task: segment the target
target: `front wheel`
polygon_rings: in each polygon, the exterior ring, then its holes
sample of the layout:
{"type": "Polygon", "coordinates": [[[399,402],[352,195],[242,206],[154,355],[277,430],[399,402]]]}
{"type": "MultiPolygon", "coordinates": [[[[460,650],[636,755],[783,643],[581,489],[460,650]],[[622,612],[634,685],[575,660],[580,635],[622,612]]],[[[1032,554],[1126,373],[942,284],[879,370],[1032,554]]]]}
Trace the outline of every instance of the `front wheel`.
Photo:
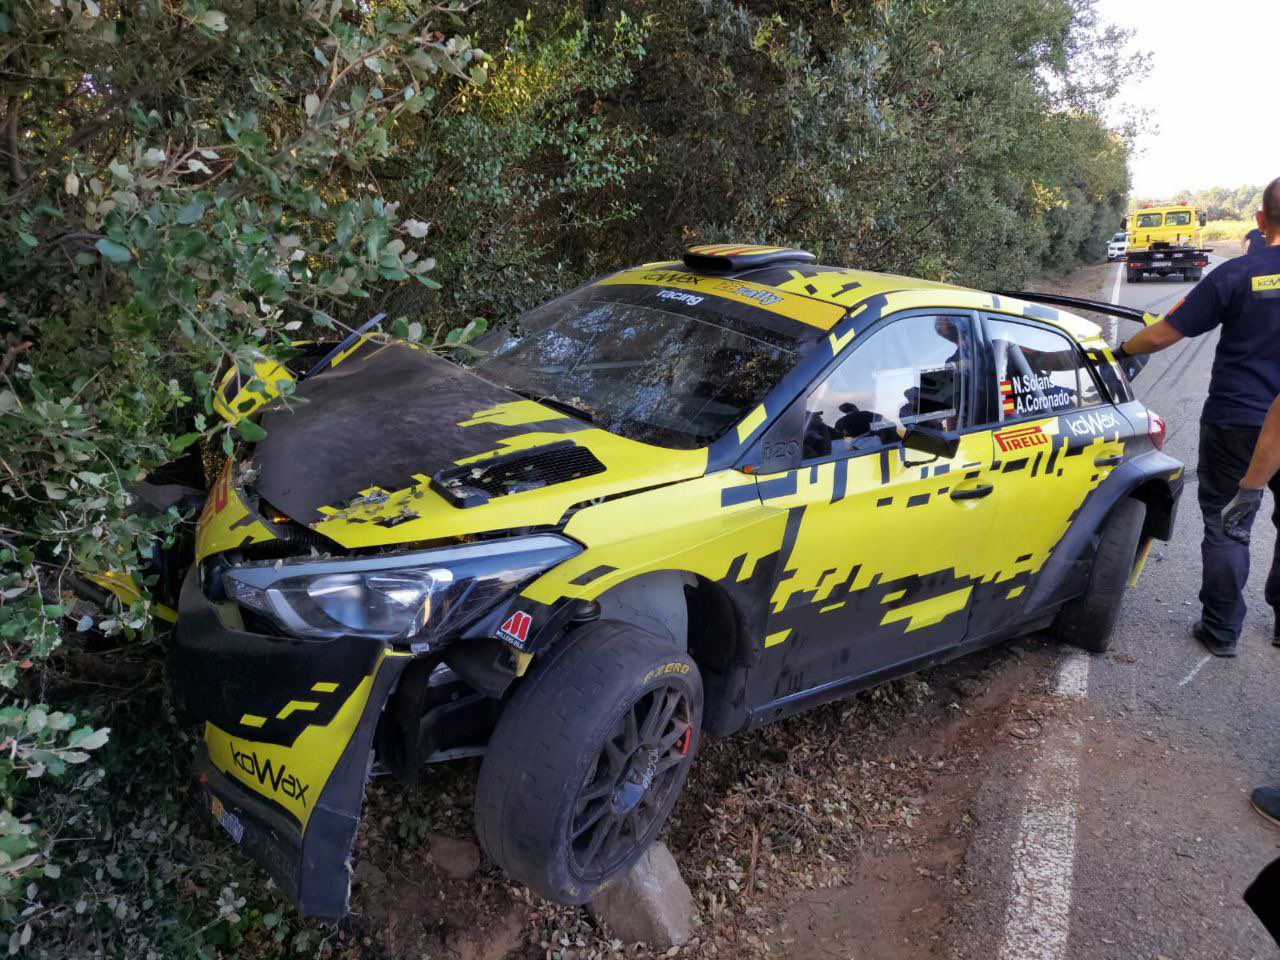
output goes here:
{"type": "Polygon", "coordinates": [[[532,668],[500,715],[482,764],[476,790],[475,815],[478,836],[484,849],[508,874],[547,899],[567,904],[583,904],[631,867],[662,828],[682,788],[697,747],[704,696],[698,667],[684,651],[629,623],[604,620],[578,628],[532,668]]]}
{"type": "Polygon", "coordinates": [[[1052,630],[1058,640],[1097,653],[1105,652],[1110,646],[1115,625],[1135,561],[1147,506],[1139,500],[1127,497],[1113,509],[1101,533],[1086,592],[1081,596],[1067,602],[1059,613],[1052,630]]]}

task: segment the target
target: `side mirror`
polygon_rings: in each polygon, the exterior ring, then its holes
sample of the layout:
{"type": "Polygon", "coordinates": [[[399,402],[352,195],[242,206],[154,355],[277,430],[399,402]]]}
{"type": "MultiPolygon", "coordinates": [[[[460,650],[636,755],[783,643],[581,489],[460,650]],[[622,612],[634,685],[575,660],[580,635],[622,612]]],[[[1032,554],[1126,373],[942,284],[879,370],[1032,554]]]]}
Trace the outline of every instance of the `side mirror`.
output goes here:
{"type": "Polygon", "coordinates": [[[1124,217],[1122,220],[1122,229],[1127,231],[1128,225],[1128,217],[1124,217]]]}
{"type": "Polygon", "coordinates": [[[1207,225],[1207,215],[1203,212],[1198,214],[1198,221],[1200,226],[1203,227],[1207,225]]]}
{"type": "Polygon", "coordinates": [[[958,450],[960,437],[956,431],[946,431],[915,424],[906,428],[901,441],[905,448],[948,459],[954,458],[958,450]]]}

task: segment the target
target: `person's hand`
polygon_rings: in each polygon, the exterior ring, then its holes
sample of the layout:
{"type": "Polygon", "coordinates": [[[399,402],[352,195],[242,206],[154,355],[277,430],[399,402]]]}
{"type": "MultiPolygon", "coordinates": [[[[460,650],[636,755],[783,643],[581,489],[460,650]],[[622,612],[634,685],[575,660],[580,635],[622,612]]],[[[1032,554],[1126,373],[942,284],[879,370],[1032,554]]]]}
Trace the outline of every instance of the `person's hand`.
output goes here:
{"type": "Polygon", "coordinates": [[[1263,488],[1253,488],[1239,487],[1236,494],[1221,512],[1224,534],[1242,544],[1249,544],[1252,524],[1261,505],[1263,488]]]}

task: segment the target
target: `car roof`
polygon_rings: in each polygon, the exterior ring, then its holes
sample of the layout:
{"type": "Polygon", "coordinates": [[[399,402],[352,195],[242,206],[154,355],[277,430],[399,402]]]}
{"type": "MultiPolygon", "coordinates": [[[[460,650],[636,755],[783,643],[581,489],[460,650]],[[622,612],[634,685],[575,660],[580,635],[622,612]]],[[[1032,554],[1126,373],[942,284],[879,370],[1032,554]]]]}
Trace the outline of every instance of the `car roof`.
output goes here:
{"type": "Polygon", "coordinates": [[[811,254],[789,248],[723,245],[718,248],[692,248],[696,251],[727,248],[735,252],[728,269],[711,270],[691,267],[688,262],[703,263],[691,255],[683,261],[656,261],[603,277],[590,286],[638,284],[688,290],[745,303],[760,304],[759,294],[769,292],[780,299],[769,310],[797,328],[797,339],[817,339],[875,302],[879,313],[904,309],[936,307],[995,311],[1053,324],[1078,341],[1094,340],[1100,333],[1100,327],[1078,316],[1051,307],[942,282],[822,264],[786,257],[790,253],[812,258],[811,254]],[[767,259],[766,263],[751,264],[753,258],[767,259]]]}

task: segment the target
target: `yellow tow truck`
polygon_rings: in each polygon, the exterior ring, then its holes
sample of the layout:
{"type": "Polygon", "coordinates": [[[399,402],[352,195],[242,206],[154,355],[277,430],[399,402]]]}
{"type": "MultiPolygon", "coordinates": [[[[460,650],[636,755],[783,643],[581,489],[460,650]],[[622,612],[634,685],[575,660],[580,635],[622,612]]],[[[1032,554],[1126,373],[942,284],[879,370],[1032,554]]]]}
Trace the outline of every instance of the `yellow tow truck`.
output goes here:
{"type": "Polygon", "coordinates": [[[1201,246],[1201,228],[1207,223],[1205,214],[1186,204],[1140,207],[1123,222],[1129,244],[1125,256],[1127,282],[1139,283],[1149,274],[1165,277],[1176,275],[1184,281],[1198,281],[1208,263],[1209,250],[1201,246]]]}

